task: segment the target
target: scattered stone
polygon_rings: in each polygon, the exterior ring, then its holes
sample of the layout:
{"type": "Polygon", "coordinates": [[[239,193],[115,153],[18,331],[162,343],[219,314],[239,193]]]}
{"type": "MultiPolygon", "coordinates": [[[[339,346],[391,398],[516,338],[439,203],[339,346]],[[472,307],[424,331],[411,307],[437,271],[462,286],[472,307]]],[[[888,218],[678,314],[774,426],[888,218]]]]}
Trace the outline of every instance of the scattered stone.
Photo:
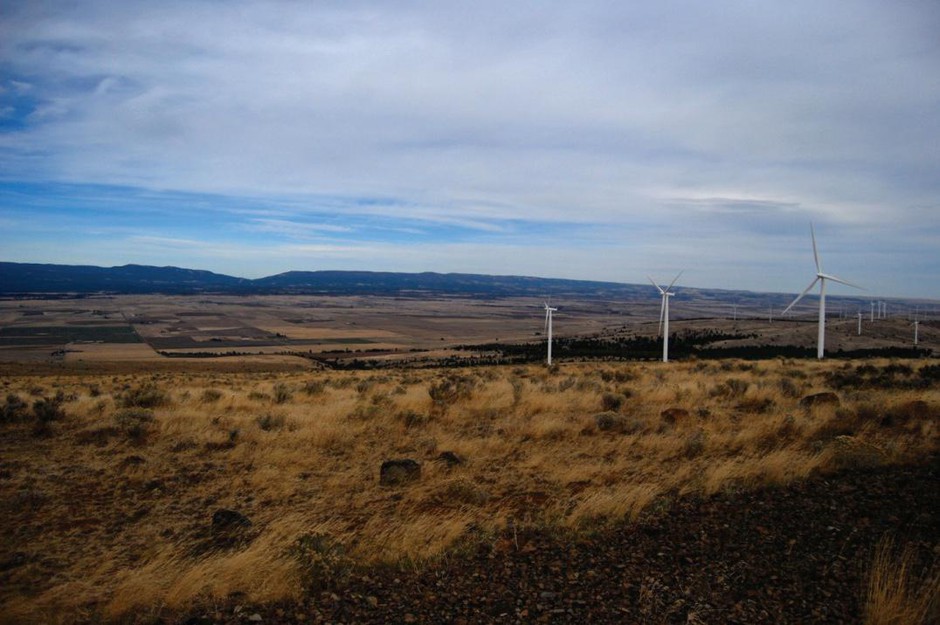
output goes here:
{"type": "Polygon", "coordinates": [[[263,620],[260,614],[256,613],[255,613],[248,617],[248,621],[253,622],[260,622],[263,620]]]}
{"type": "Polygon", "coordinates": [[[437,456],[437,460],[445,464],[449,467],[453,467],[464,464],[463,458],[462,458],[454,452],[450,451],[444,451],[437,456]]]}
{"type": "Polygon", "coordinates": [[[401,485],[418,480],[420,477],[421,468],[419,463],[411,459],[396,459],[383,462],[380,469],[380,484],[390,486],[401,485]]]}
{"type": "Polygon", "coordinates": [[[829,405],[840,406],[840,401],[837,395],[832,392],[821,392],[803,397],[800,401],[800,405],[804,407],[811,407],[829,405]]]}
{"type": "Polygon", "coordinates": [[[120,464],[124,467],[135,466],[139,466],[145,464],[146,460],[142,457],[138,455],[131,455],[124,458],[120,464]]]}
{"type": "Polygon", "coordinates": [[[212,529],[216,532],[230,532],[245,528],[251,527],[252,523],[246,516],[236,511],[225,509],[219,509],[214,512],[212,519],[212,529]]]}
{"type": "Polygon", "coordinates": [[[663,422],[670,425],[674,425],[688,421],[691,419],[691,415],[689,411],[685,409],[676,407],[672,407],[662,411],[660,416],[663,422]]]}

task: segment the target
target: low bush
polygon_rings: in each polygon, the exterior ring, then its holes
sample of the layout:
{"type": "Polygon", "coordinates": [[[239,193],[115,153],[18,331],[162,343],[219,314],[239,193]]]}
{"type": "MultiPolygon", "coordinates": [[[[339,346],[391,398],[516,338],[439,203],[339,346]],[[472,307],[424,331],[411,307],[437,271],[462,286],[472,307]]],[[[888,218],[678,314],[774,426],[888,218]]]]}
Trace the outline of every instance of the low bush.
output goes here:
{"type": "Polygon", "coordinates": [[[207,389],[202,392],[201,398],[202,403],[213,403],[218,401],[222,396],[222,392],[216,389],[207,389]]]}
{"type": "Polygon", "coordinates": [[[283,429],[286,423],[285,415],[275,414],[266,414],[259,417],[255,420],[260,428],[265,431],[274,431],[283,429]]]}
{"type": "Polygon", "coordinates": [[[285,384],[281,383],[276,383],[273,388],[273,399],[275,404],[282,404],[292,400],[292,394],[289,387],[285,384]]]}
{"type": "Polygon", "coordinates": [[[6,402],[0,409],[0,423],[15,423],[24,421],[28,418],[27,403],[17,395],[12,393],[7,395],[6,402]]]}
{"type": "Polygon", "coordinates": [[[625,399],[623,395],[607,392],[602,395],[601,400],[601,406],[603,411],[619,411],[623,404],[625,399]]]}
{"type": "Polygon", "coordinates": [[[151,430],[155,420],[152,410],[144,408],[125,408],[115,413],[114,420],[117,427],[129,438],[136,441],[141,441],[147,437],[151,430]]]}
{"type": "Polygon", "coordinates": [[[152,384],[145,384],[138,387],[127,390],[119,399],[120,405],[124,408],[154,408],[163,406],[169,403],[169,398],[165,391],[152,384]]]}

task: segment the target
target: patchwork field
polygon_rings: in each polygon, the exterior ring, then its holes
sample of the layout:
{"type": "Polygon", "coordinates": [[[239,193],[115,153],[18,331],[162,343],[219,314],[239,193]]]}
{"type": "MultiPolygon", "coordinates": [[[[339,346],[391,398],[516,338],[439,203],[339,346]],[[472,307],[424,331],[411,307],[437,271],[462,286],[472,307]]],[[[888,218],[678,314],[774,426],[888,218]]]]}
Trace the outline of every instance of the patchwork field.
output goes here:
{"type": "MultiPolygon", "coordinates": [[[[757,507],[742,546],[720,550],[721,559],[740,549],[770,549],[752,563],[769,587],[816,574],[825,598],[807,587],[802,607],[780,603],[779,609],[806,616],[826,602],[840,620],[899,609],[936,609],[937,474],[904,467],[935,467],[940,433],[940,366],[929,362],[741,361],[568,364],[550,370],[537,366],[382,372],[291,371],[25,375],[5,365],[0,423],[0,623],[238,622],[261,613],[265,622],[526,621],[537,616],[558,622],[584,622],[588,605],[641,619],[644,609],[670,615],[664,622],[688,622],[691,604],[680,610],[660,584],[678,583],[695,575],[680,558],[677,583],[641,562],[617,568],[610,549],[622,536],[665,531],[659,544],[680,547],[679,536],[707,537],[694,529],[696,519],[716,518],[718,535],[733,543],[741,497],[757,507]],[[499,590],[483,580],[473,590],[454,585],[463,577],[444,573],[465,566],[502,580],[503,561],[565,581],[555,589],[531,587],[533,601],[508,606],[485,598],[523,591],[499,590]],[[589,561],[641,590],[596,593],[608,600],[583,602],[565,590],[591,578],[589,561]],[[834,512],[868,506],[870,519],[854,530],[840,517],[825,522],[854,539],[823,541],[834,530],[814,529],[811,538],[798,533],[834,512]],[[576,575],[550,572],[565,543],[579,544],[586,559],[576,575]],[[888,587],[878,591],[873,564],[877,543],[885,544],[882,571],[888,587]],[[429,583],[441,600],[412,598],[412,605],[394,602],[429,583]],[[890,485],[893,467],[907,471],[904,488],[890,485]],[[804,501],[811,521],[786,522],[804,501]],[[920,493],[893,513],[891,497],[920,493]],[[876,497],[852,479],[896,494],[876,497]],[[552,597],[564,597],[568,611],[552,612],[552,597]],[[845,570],[843,578],[804,566],[818,561],[822,571],[845,570]],[[761,570],[759,561],[797,554],[761,570]],[[390,579],[413,580],[397,591],[390,579]]],[[[733,560],[720,565],[721,579],[742,575],[737,586],[715,579],[696,590],[715,622],[732,622],[735,608],[746,622],[774,622],[760,613],[778,600],[740,595],[746,572],[733,560]]],[[[617,623],[616,613],[588,620],[617,623]]]]}
{"type": "MultiPolygon", "coordinates": [[[[493,346],[536,344],[544,341],[542,301],[534,298],[497,299],[291,296],[95,296],[76,299],[0,300],[0,362],[105,362],[110,355],[120,362],[165,360],[224,359],[248,362],[273,355],[297,357],[299,366],[313,362],[336,364],[346,361],[407,363],[413,360],[427,364],[447,358],[493,356],[493,346]],[[475,345],[488,346],[476,354],[471,347],[475,345]]],[[[709,348],[763,348],[762,356],[785,355],[766,351],[789,346],[808,350],[815,344],[816,332],[812,306],[787,319],[771,319],[766,311],[739,306],[733,319],[728,304],[691,300],[673,303],[671,331],[677,337],[721,335],[709,348]]],[[[558,340],[628,341],[613,357],[632,359],[653,359],[656,348],[631,352],[630,340],[657,341],[659,305],[654,298],[633,302],[595,301],[558,302],[553,327],[558,340]]],[[[856,318],[833,313],[827,323],[827,349],[834,353],[840,351],[913,349],[913,325],[904,314],[872,322],[864,318],[862,335],[858,335],[856,318]]],[[[923,350],[935,349],[940,341],[940,321],[922,313],[919,329],[919,347],[923,350]]],[[[582,359],[588,354],[559,345],[555,356],[582,359]]],[[[537,360],[535,351],[529,351],[524,359],[537,360]]]]}

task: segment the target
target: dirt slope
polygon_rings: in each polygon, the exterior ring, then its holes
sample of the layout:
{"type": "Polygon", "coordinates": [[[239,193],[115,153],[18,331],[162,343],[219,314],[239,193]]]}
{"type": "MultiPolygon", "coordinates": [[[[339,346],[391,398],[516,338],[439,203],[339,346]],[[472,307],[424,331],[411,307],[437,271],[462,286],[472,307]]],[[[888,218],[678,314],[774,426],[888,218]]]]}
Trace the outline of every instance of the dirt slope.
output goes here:
{"type": "Polygon", "coordinates": [[[936,459],[924,466],[854,470],[782,488],[756,492],[723,494],[706,500],[681,499],[641,521],[575,538],[535,531],[513,532],[480,540],[469,551],[418,572],[370,571],[357,573],[296,603],[268,606],[239,606],[238,601],[167,619],[175,623],[261,622],[266,623],[532,623],[856,623],[862,621],[862,596],[875,545],[886,535],[915,548],[925,563],[940,557],[940,465],[936,459]]]}

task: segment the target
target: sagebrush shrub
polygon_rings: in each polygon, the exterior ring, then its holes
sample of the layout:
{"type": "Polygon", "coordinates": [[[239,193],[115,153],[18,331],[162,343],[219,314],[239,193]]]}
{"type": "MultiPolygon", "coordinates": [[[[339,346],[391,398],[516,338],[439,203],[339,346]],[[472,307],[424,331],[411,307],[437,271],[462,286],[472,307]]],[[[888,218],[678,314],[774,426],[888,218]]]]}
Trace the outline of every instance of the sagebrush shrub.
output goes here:
{"type": "Polygon", "coordinates": [[[125,408],[154,408],[166,405],[169,401],[168,395],[161,389],[152,383],[148,383],[135,388],[129,389],[121,396],[120,401],[121,406],[125,408]]]}

